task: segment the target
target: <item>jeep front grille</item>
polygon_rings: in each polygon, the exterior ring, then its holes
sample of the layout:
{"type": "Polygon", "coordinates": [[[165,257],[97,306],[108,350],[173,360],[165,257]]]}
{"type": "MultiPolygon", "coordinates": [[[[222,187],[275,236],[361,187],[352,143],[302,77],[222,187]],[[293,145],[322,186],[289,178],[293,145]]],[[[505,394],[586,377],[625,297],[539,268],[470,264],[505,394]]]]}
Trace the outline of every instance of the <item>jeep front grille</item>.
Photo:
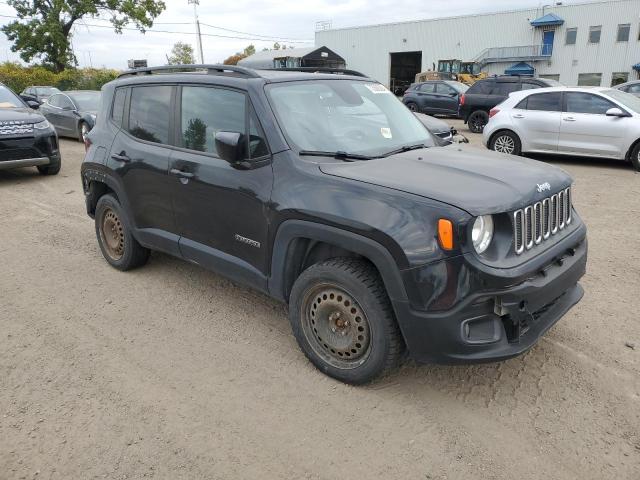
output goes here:
{"type": "Polygon", "coordinates": [[[517,211],[513,212],[513,233],[515,253],[519,255],[546,240],[568,226],[572,220],[572,208],[571,187],[560,192],[517,211]]]}

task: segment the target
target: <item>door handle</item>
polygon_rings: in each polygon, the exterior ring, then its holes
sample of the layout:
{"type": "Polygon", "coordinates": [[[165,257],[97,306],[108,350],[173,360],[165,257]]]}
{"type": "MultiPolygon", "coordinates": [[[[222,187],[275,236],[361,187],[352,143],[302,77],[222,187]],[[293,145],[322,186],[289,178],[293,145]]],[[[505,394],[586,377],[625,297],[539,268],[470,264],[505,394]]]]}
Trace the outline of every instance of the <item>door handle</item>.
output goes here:
{"type": "Polygon", "coordinates": [[[186,172],[175,168],[170,170],[170,173],[173,175],[179,176],[179,177],[188,179],[192,178],[196,175],[195,174],[190,172],[186,172]]]}
{"type": "Polygon", "coordinates": [[[513,118],[520,119],[525,118],[525,116],[521,114],[515,114],[514,113],[513,118]]]}
{"type": "Polygon", "coordinates": [[[127,163],[131,161],[131,158],[127,156],[125,152],[123,151],[119,154],[112,154],[111,157],[112,159],[123,162],[127,163]]]}
{"type": "Polygon", "coordinates": [[[574,122],[577,120],[573,117],[563,117],[563,120],[566,121],[570,122],[574,122]]]}

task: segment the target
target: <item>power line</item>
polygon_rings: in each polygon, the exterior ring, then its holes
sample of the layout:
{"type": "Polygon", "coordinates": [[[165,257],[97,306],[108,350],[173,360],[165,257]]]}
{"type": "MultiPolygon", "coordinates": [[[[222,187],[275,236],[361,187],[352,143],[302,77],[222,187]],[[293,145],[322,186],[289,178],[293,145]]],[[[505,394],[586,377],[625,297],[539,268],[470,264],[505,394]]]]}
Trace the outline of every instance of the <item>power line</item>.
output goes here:
{"type": "MultiPolygon", "coordinates": [[[[280,40],[284,41],[285,39],[274,37],[270,39],[251,37],[245,37],[226,35],[207,33],[202,33],[202,36],[221,38],[245,40],[258,41],[276,41],[280,40]]],[[[196,32],[173,31],[152,29],[145,29],[143,33],[158,33],[184,35],[196,35],[196,32]]],[[[84,25],[99,28],[103,28],[112,29],[112,26],[84,23],[84,25]]],[[[286,40],[292,43],[312,43],[314,40],[286,40]]],[[[130,31],[140,31],[136,28],[126,27],[122,27],[121,30],[130,31]]],[[[17,16],[3,15],[0,14],[0,17],[6,18],[21,19],[17,16]]]]}
{"type": "Polygon", "coordinates": [[[307,42],[308,40],[299,39],[284,37],[278,37],[274,36],[257,34],[233,30],[200,22],[201,25],[228,32],[246,35],[251,35],[255,37],[264,37],[268,40],[278,39],[284,41],[296,41],[307,42]]]}

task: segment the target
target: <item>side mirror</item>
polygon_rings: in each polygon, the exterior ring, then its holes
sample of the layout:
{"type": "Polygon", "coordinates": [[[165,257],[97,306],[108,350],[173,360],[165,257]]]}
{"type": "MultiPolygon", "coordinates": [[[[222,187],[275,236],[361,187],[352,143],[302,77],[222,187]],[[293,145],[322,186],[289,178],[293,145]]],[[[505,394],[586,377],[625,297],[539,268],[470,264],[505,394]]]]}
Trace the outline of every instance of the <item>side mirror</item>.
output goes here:
{"type": "Polygon", "coordinates": [[[40,102],[33,100],[27,100],[27,103],[29,107],[35,110],[39,109],[41,104],[40,103],[40,102]]]}
{"type": "Polygon", "coordinates": [[[245,159],[246,147],[245,136],[238,132],[234,132],[220,131],[215,134],[215,145],[219,157],[233,165],[243,161],[245,159]]]}
{"type": "Polygon", "coordinates": [[[621,110],[620,108],[614,107],[606,111],[606,116],[619,117],[628,117],[629,115],[621,110]]]}

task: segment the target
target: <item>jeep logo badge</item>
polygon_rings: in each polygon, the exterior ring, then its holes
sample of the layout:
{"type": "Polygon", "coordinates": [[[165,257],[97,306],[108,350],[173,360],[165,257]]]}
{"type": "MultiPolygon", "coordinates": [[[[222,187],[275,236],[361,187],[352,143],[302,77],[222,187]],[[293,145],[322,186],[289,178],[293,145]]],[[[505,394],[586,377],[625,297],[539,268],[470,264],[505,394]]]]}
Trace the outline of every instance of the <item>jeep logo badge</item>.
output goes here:
{"type": "Polygon", "coordinates": [[[546,182],[545,183],[539,184],[537,184],[537,192],[540,193],[551,190],[551,186],[550,183],[546,182]]]}

